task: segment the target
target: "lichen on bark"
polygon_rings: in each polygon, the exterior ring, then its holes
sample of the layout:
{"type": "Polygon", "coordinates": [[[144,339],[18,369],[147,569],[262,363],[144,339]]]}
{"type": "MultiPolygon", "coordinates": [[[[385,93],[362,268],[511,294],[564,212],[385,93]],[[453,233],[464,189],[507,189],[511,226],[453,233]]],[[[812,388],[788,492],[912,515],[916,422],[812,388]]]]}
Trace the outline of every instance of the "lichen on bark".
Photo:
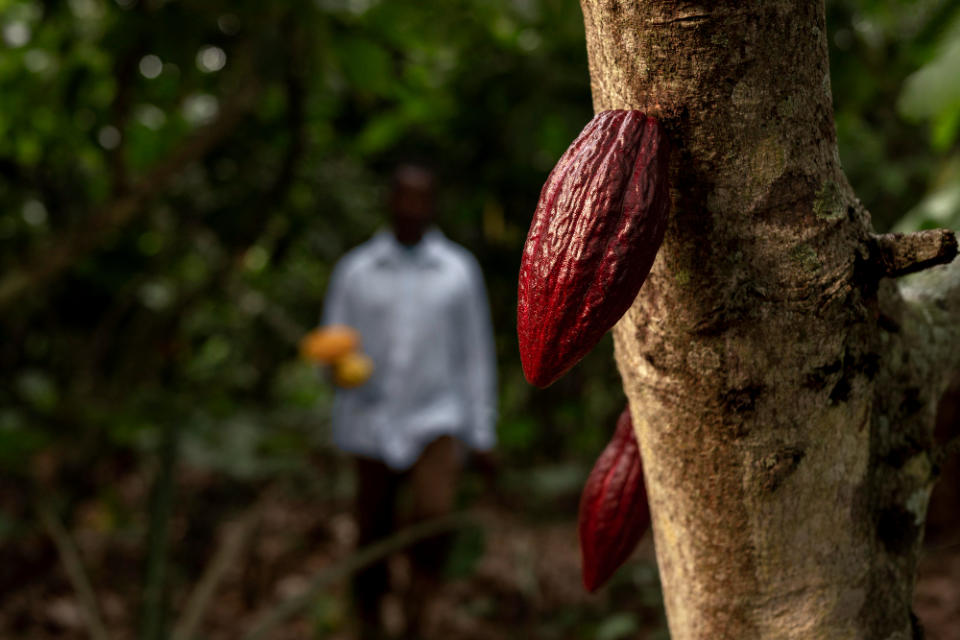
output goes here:
{"type": "MultiPolygon", "coordinates": [[[[960,337],[952,324],[960,315],[953,266],[901,290],[878,259],[878,241],[838,162],[830,90],[822,0],[724,1],[701,5],[664,0],[582,0],[595,110],[637,109],[661,118],[676,149],[671,165],[673,211],[664,244],[636,301],[614,330],[616,354],[643,457],[669,625],[674,640],[733,638],[744,640],[913,637],[910,599],[926,504],[933,477],[931,428],[935,403],[947,380],[942,351],[956,352],[960,337]]],[[[904,249],[886,256],[929,255],[904,249]]]]}

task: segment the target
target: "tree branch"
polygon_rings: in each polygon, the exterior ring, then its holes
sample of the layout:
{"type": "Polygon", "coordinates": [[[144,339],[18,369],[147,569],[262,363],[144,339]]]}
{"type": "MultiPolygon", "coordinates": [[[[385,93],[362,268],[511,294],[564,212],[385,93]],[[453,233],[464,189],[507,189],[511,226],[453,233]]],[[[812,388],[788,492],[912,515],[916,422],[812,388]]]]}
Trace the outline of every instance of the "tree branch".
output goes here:
{"type": "Polygon", "coordinates": [[[142,37],[135,40],[135,44],[121,55],[114,64],[114,79],[117,89],[112,106],[112,125],[116,127],[120,135],[119,143],[107,153],[112,175],[112,192],[116,197],[125,192],[128,184],[129,174],[126,158],[127,154],[127,125],[129,120],[133,85],[137,69],[137,63],[144,51],[144,42],[142,37]]]}
{"type": "Polygon", "coordinates": [[[97,606],[96,598],[90,581],[71,536],[59,520],[46,500],[42,497],[37,500],[36,508],[43,526],[54,543],[69,580],[77,596],[84,621],[92,640],[108,640],[108,636],[97,606]]]}
{"type": "Polygon", "coordinates": [[[82,226],[38,251],[25,267],[8,274],[0,280],[0,309],[8,305],[35,286],[54,277],[98,246],[105,236],[127,222],[140,212],[144,203],[161,192],[186,166],[202,158],[233,131],[253,104],[259,87],[254,83],[249,83],[224,102],[225,106],[216,120],[200,129],[177,149],[160,162],[124,194],[113,199],[88,218],[82,226]]]}
{"type": "Polygon", "coordinates": [[[954,232],[946,229],[934,229],[905,234],[901,233],[891,233],[873,236],[877,252],[876,259],[883,275],[890,277],[898,277],[924,270],[934,266],[951,262],[957,255],[957,240],[954,232]]]}

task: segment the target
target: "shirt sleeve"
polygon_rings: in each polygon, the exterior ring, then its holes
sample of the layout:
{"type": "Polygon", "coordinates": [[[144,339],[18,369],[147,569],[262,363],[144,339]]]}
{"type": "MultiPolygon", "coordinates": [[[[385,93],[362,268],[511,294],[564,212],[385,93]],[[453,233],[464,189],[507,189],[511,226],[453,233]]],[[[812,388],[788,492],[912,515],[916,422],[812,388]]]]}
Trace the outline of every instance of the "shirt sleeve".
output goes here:
{"type": "Polygon", "coordinates": [[[497,391],[496,386],[496,361],[490,311],[483,278],[479,265],[471,258],[468,264],[469,283],[465,324],[463,334],[465,342],[464,349],[468,366],[464,367],[468,406],[469,429],[467,436],[471,447],[478,450],[491,450],[496,444],[497,391]]]}
{"type": "Polygon", "coordinates": [[[335,267],[331,276],[328,286],[321,318],[321,325],[325,326],[337,324],[351,326],[348,298],[349,287],[346,282],[346,265],[342,259],[335,267]]]}

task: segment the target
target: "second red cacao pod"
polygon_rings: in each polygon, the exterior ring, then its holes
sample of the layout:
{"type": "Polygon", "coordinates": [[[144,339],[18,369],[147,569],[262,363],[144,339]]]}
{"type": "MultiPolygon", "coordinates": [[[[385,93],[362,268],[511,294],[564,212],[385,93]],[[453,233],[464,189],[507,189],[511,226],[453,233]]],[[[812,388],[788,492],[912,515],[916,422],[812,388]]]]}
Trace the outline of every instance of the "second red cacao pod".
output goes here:
{"type": "Polygon", "coordinates": [[[581,498],[578,523],[581,550],[583,583],[588,591],[593,592],[605,583],[615,571],[629,556],[650,525],[650,513],[645,490],[641,460],[628,406],[621,414],[613,437],[596,462],[589,476],[581,498]]]}
{"type": "Polygon", "coordinates": [[[663,128],[655,119],[635,110],[610,110],[596,115],[558,161],[543,187],[524,247],[518,289],[518,336],[524,373],[530,382],[540,387],[551,384],[585,355],[631,306],[651,267],[664,235],[670,205],[668,171],[669,157],[668,142],[663,128]]]}

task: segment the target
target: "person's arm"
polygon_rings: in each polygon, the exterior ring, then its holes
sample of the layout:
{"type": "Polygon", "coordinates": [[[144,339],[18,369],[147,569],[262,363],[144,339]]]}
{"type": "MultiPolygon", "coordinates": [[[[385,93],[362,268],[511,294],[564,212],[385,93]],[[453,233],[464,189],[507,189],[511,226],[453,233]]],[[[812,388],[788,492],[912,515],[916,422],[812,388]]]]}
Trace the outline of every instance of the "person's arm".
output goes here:
{"type": "MultiPolygon", "coordinates": [[[[328,283],[323,309],[319,319],[319,327],[310,333],[316,334],[323,331],[326,326],[339,325],[351,326],[350,320],[351,314],[348,294],[349,290],[346,281],[346,268],[345,261],[341,260],[335,266],[328,283]]],[[[334,376],[329,362],[324,361],[324,366],[318,364],[316,368],[319,376],[328,384],[334,384],[334,376]]]]}
{"type": "Polygon", "coordinates": [[[328,286],[320,321],[321,326],[338,325],[344,325],[351,326],[351,322],[348,295],[349,288],[346,282],[347,265],[342,259],[335,267],[331,276],[328,286]]]}
{"type": "Polygon", "coordinates": [[[494,343],[489,306],[482,274],[478,264],[472,259],[468,263],[469,283],[463,332],[465,358],[464,367],[469,423],[468,437],[470,446],[479,451],[489,451],[496,445],[496,431],[495,427],[497,410],[496,363],[494,343]]]}

